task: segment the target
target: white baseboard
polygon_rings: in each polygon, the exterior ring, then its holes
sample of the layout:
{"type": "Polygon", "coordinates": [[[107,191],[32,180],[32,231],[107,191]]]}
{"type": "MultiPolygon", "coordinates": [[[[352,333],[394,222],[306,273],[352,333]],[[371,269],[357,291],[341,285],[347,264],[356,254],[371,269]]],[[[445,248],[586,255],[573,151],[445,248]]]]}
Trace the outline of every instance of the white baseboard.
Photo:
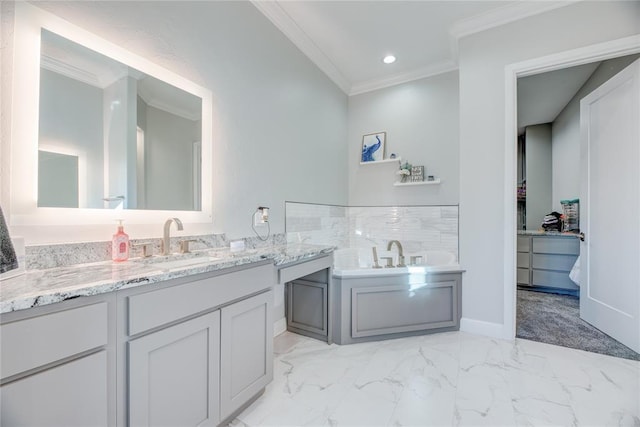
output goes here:
{"type": "Polygon", "coordinates": [[[286,331],[286,318],[283,318],[276,320],[273,327],[274,333],[274,337],[277,336],[286,331]]]}
{"type": "Polygon", "coordinates": [[[466,318],[461,318],[460,325],[460,330],[468,333],[502,339],[513,339],[513,337],[510,338],[505,335],[504,324],[489,322],[466,318]]]}

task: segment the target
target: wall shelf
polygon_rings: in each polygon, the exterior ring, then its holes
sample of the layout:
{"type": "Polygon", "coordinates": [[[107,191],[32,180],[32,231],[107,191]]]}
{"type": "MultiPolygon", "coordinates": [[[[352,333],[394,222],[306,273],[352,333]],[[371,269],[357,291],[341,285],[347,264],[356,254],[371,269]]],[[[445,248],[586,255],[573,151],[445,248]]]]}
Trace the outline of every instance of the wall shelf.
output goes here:
{"type": "Polygon", "coordinates": [[[441,183],[441,181],[439,178],[432,181],[428,181],[410,182],[394,182],[393,186],[407,186],[428,185],[436,185],[441,183]]]}
{"type": "Polygon", "coordinates": [[[386,163],[399,162],[402,160],[401,157],[397,157],[393,159],[385,159],[377,161],[365,162],[360,162],[360,165],[364,165],[381,164],[386,163]]]}

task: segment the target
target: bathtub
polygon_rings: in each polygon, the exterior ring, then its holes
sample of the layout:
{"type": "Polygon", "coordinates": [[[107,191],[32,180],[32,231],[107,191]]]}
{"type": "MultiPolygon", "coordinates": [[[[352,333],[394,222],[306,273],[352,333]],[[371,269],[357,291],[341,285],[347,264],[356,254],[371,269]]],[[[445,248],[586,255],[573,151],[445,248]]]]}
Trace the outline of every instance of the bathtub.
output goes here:
{"type": "Polygon", "coordinates": [[[338,250],[334,253],[333,290],[330,294],[329,318],[332,323],[332,341],[338,344],[347,344],[458,330],[461,314],[462,270],[455,256],[449,253],[425,253],[423,264],[388,268],[372,268],[366,259],[358,256],[358,250],[338,250]]]}
{"type": "MultiPolygon", "coordinates": [[[[462,271],[457,261],[456,255],[450,252],[439,250],[432,250],[406,256],[405,262],[409,262],[411,255],[416,256],[421,256],[424,262],[404,267],[392,267],[372,268],[373,263],[372,259],[365,250],[359,249],[348,248],[346,249],[339,249],[334,252],[334,264],[333,273],[334,277],[359,277],[408,275],[412,276],[433,273],[461,272],[462,271]]],[[[395,253],[393,263],[397,265],[397,255],[395,253]]],[[[381,256],[391,255],[384,251],[381,256]]]]}

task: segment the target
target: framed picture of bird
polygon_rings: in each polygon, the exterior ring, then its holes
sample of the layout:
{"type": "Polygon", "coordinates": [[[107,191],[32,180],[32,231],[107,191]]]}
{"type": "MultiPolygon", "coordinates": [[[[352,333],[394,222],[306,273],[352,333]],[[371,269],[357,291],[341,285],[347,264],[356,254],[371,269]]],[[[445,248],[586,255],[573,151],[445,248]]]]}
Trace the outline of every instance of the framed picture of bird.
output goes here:
{"type": "Polygon", "coordinates": [[[384,159],[385,146],[386,132],[376,132],[378,133],[367,134],[363,136],[362,143],[361,162],[372,162],[379,161],[384,159]]]}

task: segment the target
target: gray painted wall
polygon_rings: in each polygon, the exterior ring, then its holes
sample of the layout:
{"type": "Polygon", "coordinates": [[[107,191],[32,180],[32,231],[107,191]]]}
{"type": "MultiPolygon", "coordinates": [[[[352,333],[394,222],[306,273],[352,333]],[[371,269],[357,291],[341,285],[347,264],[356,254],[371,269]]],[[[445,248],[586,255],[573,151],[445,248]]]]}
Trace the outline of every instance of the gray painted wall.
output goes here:
{"type": "Polygon", "coordinates": [[[459,110],[458,72],[454,71],[372,92],[349,97],[348,140],[349,206],[380,205],[388,206],[393,205],[457,204],[459,200],[459,148],[458,144],[459,110]],[[394,187],[398,163],[360,165],[362,135],[386,130],[386,157],[395,152],[412,165],[425,165],[425,175],[441,176],[442,184],[411,187],[394,187]]]}
{"type": "Polygon", "coordinates": [[[552,126],[552,167],[553,171],[552,194],[553,209],[562,213],[560,200],[579,198],[580,194],[580,100],[590,93],[606,81],[637,59],[640,55],[630,55],[602,62],[583,86],[556,118],[552,126]]]}
{"type": "MultiPolygon", "coordinates": [[[[69,150],[65,154],[73,153],[83,157],[86,164],[87,175],[79,178],[85,181],[87,189],[86,207],[93,208],[102,208],[103,180],[103,119],[102,114],[103,90],[45,69],[41,69],[39,141],[40,145],[60,147],[69,150]]],[[[42,206],[53,206],[47,202],[42,206]]]]}
{"type": "Polygon", "coordinates": [[[526,177],[527,181],[526,208],[526,230],[536,230],[540,228],[545,215],[551,212],[552,200],[552,151],[551,124],[539,124],[541,125],[528,126],[525,130],[526,152],[526,177]]]}
{"type": "MultiPolygon", "coordinates": [[[[284,233],[284,200],[296,200],[338,204],[347,204],[347,96],[305,56],[265,17],[249,2],[72,2],[35,2],[36,5],[207,88],[213,92],[213,139],[214,143],[213,192],[214,214],[213,223],[185,225],[189,233],[225,232],[232,238],[252,235],[251,218],[257,206],[270,206],[271,232],[284,233]]],[[[11,106],[11,21],[5,13],[11,15],[12,7],[3,3],[3,45],[2,54],[3,124],[10,124],[10,115],[4,116],[5,107],[11,106]]],[[[73,241],[73,232],[83,229],[77,240],[109,239],[113,232],[113,224],[65,229],[59,227],[34,236],[45,241],[73,241]]],[[[157,237],[161,232],[161,224],[129,225],[128,231],[132,238],[157,237]]],[[[3,184],[3,201],[9,188],[3,184]]],[[[10,142],[3,132],[3,144],[10,142]]]]}
{"type": "Polygon", "coordinates": [[[146,209],[166,209],[193,210],[192,148],[193,142],[200,141],[200,122],[186,119],[153,107],[147,106],[146,113],[145,151],[146,163],[146,209]]]}
{"type": "Polygon", "coordinates": [[[500,329],[503,321],[505,271],[503,258],[504,244],[505,157],[504,153],[505,133],[505,66],[526,60],[637,34],[640,22],[640,2],[578,2],[578,3],[466,37],[459,42],[460,88],[460,261],[466,270],[463,287],[463,317],[475,321],[477,328],[500,329]]]}

